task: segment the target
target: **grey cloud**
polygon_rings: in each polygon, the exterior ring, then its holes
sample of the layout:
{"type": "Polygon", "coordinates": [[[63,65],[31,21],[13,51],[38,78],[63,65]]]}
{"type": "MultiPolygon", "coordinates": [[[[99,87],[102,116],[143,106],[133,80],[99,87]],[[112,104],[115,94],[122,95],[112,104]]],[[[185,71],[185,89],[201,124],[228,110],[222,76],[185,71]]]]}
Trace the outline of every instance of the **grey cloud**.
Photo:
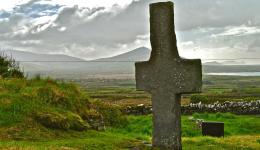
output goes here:
{"type": "Polygon", "coordinates": [[[260,7],[260,1],[258,0],[219,0],[175,0],[176,14],[176,25],[179,30],[188,30],[193,28],[202,27],[215,27],[236,26],[249,23],[250,21],[252,25],[259,25],[260,23],[257,17],[260,12],[259,5],[260,7]]]}
{"type": "Polygon", "coordinates": [[[8,19],[0,21],[0,37],[4,34],[12,32],[14,32],[14,29],[18,27],[19,27],[20,23],[24,20],[24,16],[21,14],[17,14],[10,16],[8,19]]]}
{"type": "Polygon", "coordinates": [[[258,38],[257,36],[252,42],[252,43],[249,44],[248,48],[248,52],[254,53],[255,52],[259,52],[260,54],[260,34],[258,38]]]}
{"type": "MultiPolygon", "coordinates": [[[[138,5],[138,2],[133,2],[130,6],[125,9],[116,8],[119,6],[114,6],[116,11],[105,11],[104,8],[97,8],[93,9],[73,7],[74,8],[64,8],[59,14],[59,15],[53,24],[59,25],[57,26],[52,26],[41,32],[34,34],[30,33],[25,37],[16,36],[15,39],[18,40],[43,40],[41,41],[47,45],[43,45],[51,51],[55,49],[58,51],[73,51],[73,50],[70,45],[77,45],[80,47],[86,47],[86,51],[88,51],[88,47],[94,47],[96,51],[85,52],[89,55],[84,57],[91,57],[99,55],[102,57],[108,53],[112,54],[120,51],[118,44],[127,44],[135,41],[138,35],[142,35],[147,33],[147,26],[148,18],[143,16],[147,15],[147,13],[141,13],[143,17],[138,14],[137,10],[141,10],[142,6],[138,5]],[[64,32],[60,32],[57,28],[64,27],[68,28],[64,32]],[[95,15],[95,17],[90,19],[85,19],[92,16],[95,15]],[[76,14],[78,14],[84,15],[82,16],[76,14]],[[140,17],[141,19],[136,19],[140,17]],[[51,49],[49,48],[53,45],[51,49]],[[142,19],[146,18],[146,20],[142,19]],[[107,50],[111,50],[110,52],[107,50]]],[[[36,30],[39,26],[36,26],[30,30],[36,30]]]]}
{"type": "MultiPolygon", "coordinates": [[[[19,6],[16,11],[22,14],[27,14],[27,16],[15,16],[10,17],[8,22],[0,22],[0,41],[7,42],[15,48],[19,48],[24,50],[29,49],[36,52],[48,53],[52,52],[63,53],[90,59],[90,58],[103,57],[122,52],[122,45],[131,45],[142,35],[149,35],[149,3],[160,1],[158,0],[145,0],[133,1],[130,5],[125,8],[121,8],[115,5],[111,10],[103,7],[91,8],[84,8],[76,6],[69,8],[62,6],[42,5],[38,4],[39,0],[32,1],[29,4],[19,6]],[[18,35],[7,38],[2,36],[2,33],[12,32],[12,26],[17,26],[24,17],[30,17],[34,18],[40,17],[37,13],[44,12],[50,12],[47,10],[53,10],[53,13],[43,13],[43,15],[52,16],[57,15],[55,22],[46,22],[45,24],[29,25],[28,33],[23,35],[18,35]],[[48,24],[51,24],[44,30],[37,32],[39,29],[48,24]],[[33,40],[42,41],[38,43],[25,43],[33,40]],[[12,19],[12,17],[17,17],[20,19],[12,19]],[[7,26],[12,23],[11,27],[7,26]],[[62,28],[65,30],[60,30],[62,28]]],[[[216,35],[225,32],[225,27],[230,26],[238,26],[243,25],[252,27],[260,25],[260,17],[257,16],[260,11],[259,7],[260,3],[259,0],[181,0],[173,0],[175,3],[175,24],[177,31],[178,40],[181,42],[190,41],[194,42],[194,46],[199,47],[216,49],[220,47],[235,47],[239,42],[247,45],[252,44],[253,36],[249,36],[248,40],[244,40],[243,37],[233,38],[228,37],[212,38],[211,35],[216,35]]],[[[124,49],[128,49],[131,47],[127,46],[124,49]]]]}

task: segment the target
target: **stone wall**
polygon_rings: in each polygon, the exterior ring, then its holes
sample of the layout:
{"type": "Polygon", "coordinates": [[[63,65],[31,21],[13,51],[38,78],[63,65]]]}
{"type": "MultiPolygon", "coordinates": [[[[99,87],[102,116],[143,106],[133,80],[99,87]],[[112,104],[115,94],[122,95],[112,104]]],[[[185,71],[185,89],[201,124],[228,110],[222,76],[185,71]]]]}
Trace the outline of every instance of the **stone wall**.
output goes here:
{"type": "MultiPolygon", "coordinates": [[[[215,102],[217,103],[212,104],[192,103],[186,106],[182,106],[181,110],[182,112],[182,114],[189,115],[195,113],[201,113],[205,112],[212,113],[221,112],[225,113],[228,112],[241,115],[247,115],[260,114],[260,100],[256,101],[246,102],[231,102],[227,101],[223,103],[215,102]]],[[[125,108],[122,108],[123,113],[127,114],[136,115],[144,115],[151,114],[152,112],[152,106],[148,106],[141,104],[137,106],[129,106],[125,108]]]]}

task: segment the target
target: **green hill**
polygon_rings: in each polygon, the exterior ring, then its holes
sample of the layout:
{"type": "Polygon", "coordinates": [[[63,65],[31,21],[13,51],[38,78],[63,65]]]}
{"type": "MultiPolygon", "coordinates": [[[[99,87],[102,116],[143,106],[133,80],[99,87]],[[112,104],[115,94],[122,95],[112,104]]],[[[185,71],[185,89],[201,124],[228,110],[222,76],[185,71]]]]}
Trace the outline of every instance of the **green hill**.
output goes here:
{"type": "Polygon", "coordinates": [[[0,79],[0,139],[30,139],[34,140],[50,138],[56,138],[62,135],[63,136],[71,131],[86,131],[90,129],[99,130],[103,130],[107,126],[121,126],[127,123],[126,119],[117,108],[108,106],[101,103],[91,101],[85,93],[77,86],[73,84],[66,83],[55,81],[51,79],[45,79],[35,78],[30,80],[26,79],[0,79]]]}

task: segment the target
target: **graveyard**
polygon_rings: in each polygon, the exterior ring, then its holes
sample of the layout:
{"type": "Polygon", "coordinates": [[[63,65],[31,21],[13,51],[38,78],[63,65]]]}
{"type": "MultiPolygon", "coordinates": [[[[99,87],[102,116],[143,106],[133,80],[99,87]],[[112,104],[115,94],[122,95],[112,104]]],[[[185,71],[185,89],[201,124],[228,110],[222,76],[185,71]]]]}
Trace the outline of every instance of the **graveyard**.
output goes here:
{"type": "Polygon", "coordinates": [[[30,77],[25,74],[15,59],[4,54],[0,54],[0,150],[134,150],[238,150],[260,150],[260,76],[241,76],[205,74],[201,59],[187,59],[180,56],[175,32],[174,9],[173,2],[150,3],[150,30],[151,54],[148,61],[135,61],[135,76],[131,78],[75,78],[77,79],[44,77],[37,75],[30,77]]]}

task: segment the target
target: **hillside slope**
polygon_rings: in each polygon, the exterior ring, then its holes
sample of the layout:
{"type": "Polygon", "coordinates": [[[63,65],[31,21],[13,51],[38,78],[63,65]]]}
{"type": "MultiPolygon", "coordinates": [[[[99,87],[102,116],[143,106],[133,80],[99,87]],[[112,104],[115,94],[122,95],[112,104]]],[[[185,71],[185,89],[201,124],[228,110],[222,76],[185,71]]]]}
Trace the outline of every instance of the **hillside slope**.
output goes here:
{"type": "Polygon", "coordinates": [[[83,132],[91,129],[96,130],[103,130],[105,126],[117,126],[126,125],[127,123],[126,119],[118,109],[111,106],[108,106],[102,103],[97,103],[90,100],[87,94],[74,84],[60,82],[50,79],[45,79],[35,78],[30,80],[24,79],[1,79],[0,86],[0,140],[12,139],[24,139],[37,140],[42,139],[57,138],[63,135],[71,136],[69,131],[74,131],[83,132]]]}

